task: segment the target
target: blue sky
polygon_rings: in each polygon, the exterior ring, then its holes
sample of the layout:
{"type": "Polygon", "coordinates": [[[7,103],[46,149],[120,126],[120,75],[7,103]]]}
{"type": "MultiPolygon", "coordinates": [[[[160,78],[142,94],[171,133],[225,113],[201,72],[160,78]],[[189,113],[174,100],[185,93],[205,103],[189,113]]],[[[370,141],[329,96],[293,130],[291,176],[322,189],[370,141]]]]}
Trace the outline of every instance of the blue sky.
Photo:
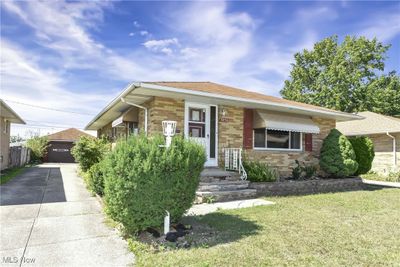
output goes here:
{"type": "Polygon", "coordinates": [[[43,128],[42,132],[51,132],[67,126],[82,128],[93,116],[40,109],[15,103],[19,102],[88,114],[96,114],[131,81],[167,80],[188,81],[213,81],[277,96],[290,71],[290,66],[295,52],[312,48],[313,43],[336,33],[341,40],[346,35],[376,37],[385,44],[393,44],[387,54],[386,71],[400,70],[400,3],[395,1],[385,2],[340,1],[336,2],[303,2],[299,1],[283,2],[225,2],[221,1],[207,2],[73,2],[69,1],[45,2],[1,1],[1,95],[28,123],[28,127],[13,126],[13,133],[23,134],[28,129],[43,128]]]}

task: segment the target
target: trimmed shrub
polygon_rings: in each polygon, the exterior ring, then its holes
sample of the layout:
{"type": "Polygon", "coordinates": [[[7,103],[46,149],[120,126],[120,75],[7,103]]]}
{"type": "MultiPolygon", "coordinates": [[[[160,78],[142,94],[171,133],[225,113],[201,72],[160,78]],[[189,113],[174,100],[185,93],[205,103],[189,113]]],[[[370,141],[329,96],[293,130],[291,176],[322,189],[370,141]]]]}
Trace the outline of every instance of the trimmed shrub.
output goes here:
{"type": "Polygon", "coordinates": [[[46,136],[38,137],[40,136],[36,136],[29,139],[26,142],[26,147],[30,148],[31,152],[31,161],[34,162],[42,161],[43,157],[46,155],[48,144],[48,140],[46,136]]]}
{"type": "Polygon", "coordinates": [[[374,158],[375,155],[374,150],[374,146],[372,140],[368,137],[351,137],[353,138],[349,138],[350,143],[351,143],[354,150],[356,156],[356,160],[358,164],[358,168],[356,172],[357,175],[364,174],[369,172],[372,166],[372,162],[374,158]]]}
{"type": "Polygon", "coordinates": [[[87,172],[93,165],[101,161],[105,156],[111,149],[110,143],[104,138],[97,139],[97,138],[85,136],[82,136],[76,143],[71,152],[75,159],[79,164],[80,167],[83,172],[87,172]]]}
{"type": "Polygon", "coordinates": [[[266,164],[258,161],[249,161],[245,160],[243,163],[243,166],[247,174],[247,179],[252,182],[272,182],[277,180],[278,176],[278,175],[277,171],[266,164]]]}
{"type": "Polygon", "coordinates": [[[101,196],[105,195],[104,194],[104,177],[103,177],[105,161],[100,161],[100,162],[93,165],[92,165],[88,171],[87,175],[87,179],[86,181],[89,189],[95,193],[101,196]]]}
{"type": "Polygon", "coordinates": [[[106,164],[104,175],[104,198],[107,212],[111,218],[123,224],[127,232],[134,233],[149,227],[160,227],[168,210],[173,221],[179,220],[192,205],[195,199],[195,193],[199,183],[199,178],[206,159],[204,148],[200,145],[178,136],[174,138],[170,148],[160,147],[165,142],[163,136],[156,136],[149,138],[141,135],[130,137],[127,141],[121,140],[105,160],[106,164]]]}
{"type": "Polygon", "coordinates": [[[332,129],[328,136],[323,140],[320,156],[320,163],[321,169],[331,176],[336,177],[343,177],[347,176],[352,175],[357,171],[358,165],[356,161],[356,156],[352,146],[348,139],[339,131],[336,129],[332,129]]]}

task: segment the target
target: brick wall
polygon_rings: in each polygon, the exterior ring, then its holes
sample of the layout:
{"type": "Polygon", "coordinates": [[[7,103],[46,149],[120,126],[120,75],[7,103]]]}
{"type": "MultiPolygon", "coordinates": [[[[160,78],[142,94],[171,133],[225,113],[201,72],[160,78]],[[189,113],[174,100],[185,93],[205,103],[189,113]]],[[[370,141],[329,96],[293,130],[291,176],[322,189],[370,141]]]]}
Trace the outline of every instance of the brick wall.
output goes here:
{"type": "Polygon", "coordinates": [[[381,173],[386,174],[392,171],[396,171],[400,169],[400,134],[392,134],[396,139],[396,143],[397,163],[395,168],[393,165],[393,139],[385,134],[377,134],[373,135],[369,135],[374,144],[375,156],[372,165],[372,170],[381,173]]]}
{"type": "MultiPolygon", "coordinates": [[[[162,133],[162,120],[172,120],[177,121],[177,133],[183,134],[184,130],[184,101],[169,98],[159,97],[154,97],[142,105],[148,108],[148,134],[162,133]]],[[[139,127],[140,131],[144,131],[144,111],[142,108],[139,112],[139,127]]]]}

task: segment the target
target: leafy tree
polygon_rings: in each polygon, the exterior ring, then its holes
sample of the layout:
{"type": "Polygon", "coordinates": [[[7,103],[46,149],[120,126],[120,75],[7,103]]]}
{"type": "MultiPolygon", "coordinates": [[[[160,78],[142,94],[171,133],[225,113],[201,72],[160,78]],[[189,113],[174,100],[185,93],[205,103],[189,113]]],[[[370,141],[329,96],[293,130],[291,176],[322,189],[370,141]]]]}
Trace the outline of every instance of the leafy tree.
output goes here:
{"type": "Polygon", "coordinates": [[[356,156],[356,160],[358,164],[358,168],[356,174],[358,175],[367,173],[371,168],[372,166],[372,162],[374,158],[375,155],[374,150],[374,146],[372,140],[368,137],[360,136],[362,137],[353,137],[349,138],[349,140],[353,147],[356,156]]]}
{"type": "Polygon", "coordinates": [[[347,112],[352,112],[369,110],[389,115],[400,114],[400,86],[399,77],[394,71],[386,75],[379,75],[384,69],[384,62],[389,45],[384,45],[375,38],[371,40],[364,37],[354,37],[346,36],[342,43],[338,43],[338,36],[332,36],[315,44],[313,50],[304,50],[294,55],[295,61],[292,67],[289,79],[285,81],[284,87],[281,91],[281,95],[287,99],[325,107],[347,112]]]}
{"type": "Polygon", "coordinates": [[[37,136],[35,136],[27,140],[26,144],[26,148],[27,147],[31,149],[31,161],[41,161],[45,155],[47,151],[48,144],[48,140],[46,136],[41,136],[43,137],[37,136]]]}
{"type": "Polygon", "coordinates": [[[24,139],[19,135],[12,135],[14,136],[10,136],[10,143],[16,143],[24,141],[24,139]]]}
{"type": "Polygon", "coordinates": [[[109,142],[104,138],[99,139],[92,137],[85,136],[81,136],[73,148],[71,152],[75,159],[79,164],[81,170],[85,172],[89,170],[93,165],[101,161],[110,150],[111,146],[109,142]]]}
{"type": "Polygon", "coordinates": [[[336,129],[332,129],[328,135],[323,141],[321,149],[320,158],[320,168],[328,174],[334,177],[343,177],[347,176],[352,175],[357,171],[358,165],[356,161],[356,156],[351,143],[349,141],[341,132],[336,129]]]}

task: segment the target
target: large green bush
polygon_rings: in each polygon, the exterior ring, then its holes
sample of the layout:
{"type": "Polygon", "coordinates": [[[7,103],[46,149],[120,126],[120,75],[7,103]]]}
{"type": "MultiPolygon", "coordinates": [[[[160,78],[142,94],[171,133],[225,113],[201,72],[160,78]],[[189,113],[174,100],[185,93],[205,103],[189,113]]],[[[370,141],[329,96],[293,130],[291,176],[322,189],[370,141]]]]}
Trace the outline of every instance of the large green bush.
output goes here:
{"type": "Polygon", "coordinates": [[[78,162],[80,167],[82,171],[86,172],[95,164],[101,161],[110,150],[111,146],[109,142],[104,138],[97,139],[97,138],[85,136],[81,136],[75,145],[72,150],[72,154],[77,162],[78,162]]]}
{"type": "Polygon", "coordinates": [[[246,160],[243,162],[243,166],[247,174],[247,179],[252,182],[272,182],[277,180],[278,174],[276,170],[272,168],[267,164],[257,161],[252,161],[246,160]]]}
{"type": "Polygon", "coordinates": [[[332,129],[328,136],[323,140],[320,156],[320,166],[322,170],[333,177],[343,177],[347,176],[352,175],[357,171],[358,165],[356,161],[356,156],[352,146],[348,139],[339,131],[336,129],[332,129]]]}
{"type": "Polygon", "coordinates": [[[364,174],[370,171],[375,154],[374,151],[374,146],[372,140],[368,137],[351,137],[353,138],[349,138],[349,140],[353,147],[356,156],[356,160],[358,164],[358,168],[356,172],[357,175],[364,174]]]}
{"type": "Polygon", "coordinates": [[[26,141],[26,147],[30,148],[31,152],[31,161],[33,162],[42,161],[43,157],[46,155],[48,144],[48,138],[45,136],[39,137],[41,136],[36,136],[31,138],[26,141]]]}
{"type": "Polygon", "coordinates": [[[89,170],[88,170],[86,182],[88,186],[89,189],[93,192],[101,196],[105,195],[104,194],[104,169],[106,165],[104,160],[101,161],[91,166],[89,170]]]}
{"type": "Polygon", "coordinates": [[[143,136],[133,136],[125,141],[120,141],[106,159],[106,166],[104,174],[104,197],[107,213],[115,220],[122,223],[128,232],[133,233],[151,227],[160,227],[168,210],[173,221],[179,220],[187,209],[191,207],[195,198],[195,193],[199,183],[199,178],[206,159],[204,148],[200,145],[179,137],[175,137],[170,148],[160,147],[165,143],[163,137],[157,136],[150,138],[143,136]]]}

